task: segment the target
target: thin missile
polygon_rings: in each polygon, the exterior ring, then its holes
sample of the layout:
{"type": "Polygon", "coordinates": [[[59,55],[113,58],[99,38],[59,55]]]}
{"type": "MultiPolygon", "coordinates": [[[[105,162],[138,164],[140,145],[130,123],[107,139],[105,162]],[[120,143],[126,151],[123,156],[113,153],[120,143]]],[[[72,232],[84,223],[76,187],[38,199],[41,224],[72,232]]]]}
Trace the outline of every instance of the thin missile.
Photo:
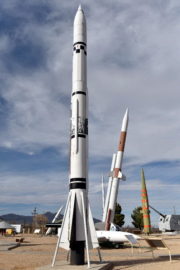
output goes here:
{"type": "MultiPolygon", "coordinates": [[[[53,217],[52,223],[55,223],[59,216],[64,206],[61,206],[57,212],[54,218],[53,217]]],[[[50,234],[52,230],[52,228],[48,228],[46,232],[46,235],[50,234]]]]}
{"type": "Polygon", "coordinates": [[[122,174],[122,167],[123,155],[125,146],[126,138],[127,131],[129,118],[128,114],[128,109],[127,109],[124,116],[122,123],[122,125],[120,137],[118,149],[116,157],[115,166],[112,177],[113,177],[111,191],[109,203],[108,207],[108,211],[105,223],[105,229],[108,230],[110,229],[110,226],[114,219],[115,210],[115,206],[117,201],[117,197],[119,184],[119,179],[120,179],[124,180],[125,178],[122,174]]]}
{"type": "Polygon", "coordinates": [[[87,91],[87,70],[86,65],[87,49],[86,26],[86,21],[84,13],[80,5],[75,16],[74,23],[73,57],[72,85],[71,108],[71,135],[70,142],[71,146],[70,157],[70,169],[69,190],[69,194],[63,219],[61,229],[56,248],[52,264],[54,266],[55,261],[59,246],[60,247],[70,250],[70,265],[81,265],[85,264],[85,247],[87,254],[88,267],[90,266],[89,255],[89,248],[98,248],[99,246],[94,224],[92,217],[88,200],[88,191],[87,193],[88,185],[88,117],[87,106],[88,102],[87,91]]]}
{"type": "Polygon", "coordinates": [[[143,220],[144,226],[144,233],[147,234],[151,233],[151,229],[150,214],[149,206],[148,195],[146,185],[144,171],[142,168],[141,173],[141,184],[142,190],[141,188],[142,205],[143,220]]]}
{"type": "Polygon", "coordinates": [[[112,177],[115,166],[116,156],[116,154],[113,154],[112,160],[110,173],[109,178],[107,190],[106,195],[105,204],[103,212],[103,217],[102,221],[105,222],[107,217],[108,207],[110,199],[111,190],[113,177],[112,177]]]}

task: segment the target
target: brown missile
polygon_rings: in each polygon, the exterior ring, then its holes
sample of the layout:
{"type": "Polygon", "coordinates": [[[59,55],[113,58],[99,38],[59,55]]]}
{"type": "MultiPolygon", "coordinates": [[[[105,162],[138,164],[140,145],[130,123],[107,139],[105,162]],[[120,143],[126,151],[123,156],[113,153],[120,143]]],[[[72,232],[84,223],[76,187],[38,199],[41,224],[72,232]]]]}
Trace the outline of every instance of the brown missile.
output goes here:
{"type": "Polygon", "coordinates": [[[144,233],[147,234],[151,233],[151,227],[150,216],[149,205],[148,196],[145,180],[144,171],[142,168],[141,173],[141,182],[142,190],[141,188],[142,205],[143,220],[144,226],[144,233]]]}

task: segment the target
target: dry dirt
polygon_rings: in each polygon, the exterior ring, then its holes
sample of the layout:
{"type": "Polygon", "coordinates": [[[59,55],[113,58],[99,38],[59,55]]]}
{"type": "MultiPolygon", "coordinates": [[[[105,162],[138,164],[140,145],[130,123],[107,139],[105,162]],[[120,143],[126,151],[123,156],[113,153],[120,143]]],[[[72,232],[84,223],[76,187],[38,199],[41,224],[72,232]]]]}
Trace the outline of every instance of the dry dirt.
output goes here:
{"type": "MultiPolygon", "coordinates": [[[[113,262],[114,268],[112,269],[121,270],[121,269],[128,270],[180,270],[180,236],[163,236],[163,238],[168,247],[170,248],[172,256],[172,261],[170,264],[167,250],[158,250],[154,252],[155,258],[152,258],[152,253],[148,252],[147,245],[143,240],[140,241],[141,249],[141,253],[139,247],[134,247],[134,254],[132,254],[130,246],[127,245],[124,249],[101,249],[101,253],[103,261],[113,262]]],[[[13,249],[9,251],[0,251],[0,270],[35,270],[35,268],[45,265],[51,264],[57,240],[55,236],[50,237],[34,235],[23,235],[24,239],[24,243],[22,243],[20,247],[13,249]]],[[[62,261],[66,260],[67,256],[67,252],[60,249],[57,258],[58,261],[62,260],[62,261]]],[[[19,237],[4,237],[0,236],[0,241],[14,242],[19,237]]],[[[98,262],[97,252],[94,251],[90,253],[91,260],[98,262]]]]}

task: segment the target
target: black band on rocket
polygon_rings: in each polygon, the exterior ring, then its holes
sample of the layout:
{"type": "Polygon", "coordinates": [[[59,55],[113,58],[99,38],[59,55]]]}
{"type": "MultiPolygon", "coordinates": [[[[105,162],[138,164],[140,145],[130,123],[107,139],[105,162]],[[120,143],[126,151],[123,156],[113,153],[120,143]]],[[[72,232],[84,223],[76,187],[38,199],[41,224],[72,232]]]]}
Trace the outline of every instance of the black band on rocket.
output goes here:
{"type": "Polygon", "coordinates": [[[86,46],[86,43],[82,42],[77,42],[72,45],[74,46],[78,44],[81,44],[85,46],[86,46]]]}
{"type": "Polygon", "coordinates": [[[86,182],[86,178],[72,178],[71,177],[70,182],[86,182]]]}
{"type": "MultiPolygon", "coordinates": [[[[85,138],[86,138],[86,135],[82,134],[78,134],[78,137],[85,138]]],[[[75,138],[75,135],[73,135],[72,134],[71,139],[75,138]]]]}
{"type": "Polygon", "coordinates": [[[70,183],[70,189],[86,189],[86,183],[70,183]]]}
{"type": "Polygon", "coordinates": [[[77,92],[73,92],[72,95],[72,96],[77,94],[81,94],[86,95],[86,92],[82,91],[75,91],[77,92]]]}

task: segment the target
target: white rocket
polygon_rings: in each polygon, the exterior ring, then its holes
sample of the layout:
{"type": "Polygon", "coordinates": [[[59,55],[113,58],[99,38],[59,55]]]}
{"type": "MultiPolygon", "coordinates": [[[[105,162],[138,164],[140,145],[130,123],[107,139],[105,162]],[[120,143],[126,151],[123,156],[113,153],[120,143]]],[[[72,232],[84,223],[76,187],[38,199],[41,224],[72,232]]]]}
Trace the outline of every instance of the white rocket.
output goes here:
{"type": "Polygon", "coordinates": [[[116,158],[116,154],[114,152],[112,159],[111,168],[109,178],[107,190],[106,195],[106,197],[103,210],[103,217],[102,221],[105,222],[107,217],[108,210],[109,204],[111,193],[112,184],[113,178],[113,173],[115,165],[116,158]]]}
{"type": "Polygon", "coordinates": [[[72,109],[71,124],[71,135],[70,168],[70,173],[69,194],[62,224],[61,230],[55,252],[52,265],[54,265],[58,249],[60,247],[70,250],[70,264],[79,265],[84,263],[84,251],[86,247],[87,252],[88,266],[89,264],[89,248],[98,248],[99,246],[88,200],[88,120],[87,107],[88,103],[87,88],[87,70],[86,65],[87,50],[86,35],[86,20],[81,6],[79,6],[74,21],[73,59],[72,86],[71,109],[72,109]]]}
{"type": "MultiPolygon", "coordinates": [[[[61,206],[54,217],[52,221],[52,224],[56,224],[55,223],[59,216],[63,208],[63,206],[61,206]]],[[[52,228],[51,227],[47,229],[46,234],[47,235],[48,235],[52,232],[52,228]]]]}
{"type": "Polygon", "coordinates": [[[107,194],[105,203],[105,207],[103,215],[103,220],[105,223],[105,229],[108,230],[110,229],[110,226],[114,219],[115,209],[115,205],[117,201],[117,197],[119,184],[119,180],[125,178],[122,174],[121,169],[122,171],[122,166],[123,156],[126,138],[126,136],[128,125],[128,118],[129,120],[128,113],[128,108],[126,111],[123,119],[121,131],[119,143],[117,154],[114,154],[112,160],[111,171],[109,179],[107,194]]]}

